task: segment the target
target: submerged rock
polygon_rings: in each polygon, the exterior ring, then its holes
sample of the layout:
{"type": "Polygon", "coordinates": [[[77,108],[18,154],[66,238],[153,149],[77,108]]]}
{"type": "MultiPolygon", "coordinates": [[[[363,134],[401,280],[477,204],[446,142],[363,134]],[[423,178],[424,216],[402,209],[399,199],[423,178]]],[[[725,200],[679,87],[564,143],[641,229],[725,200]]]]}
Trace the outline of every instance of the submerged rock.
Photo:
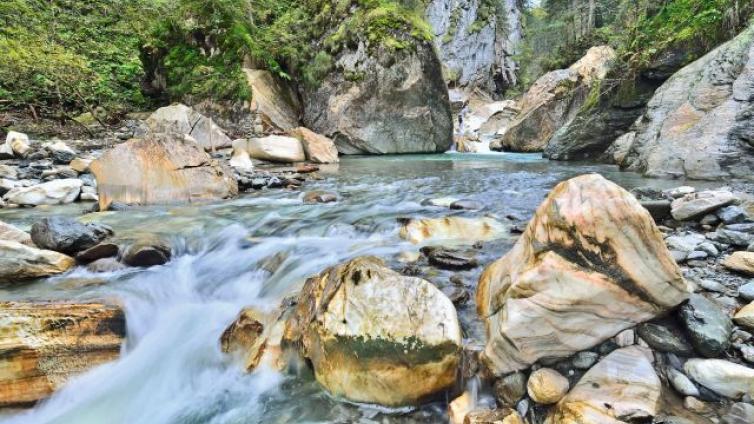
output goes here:
{"type": "Polygon", "coordinates": [[[225,353],[240,356],[245,370],[249,372],[254,370],[262,363],[277,366],[274,350],[279,349],[280,342],[274,336],[275,331],[282,323],[279,318],[283,315],[280,310],[266,313],[250,307],[243,309],[235,320],[223,333],[220,340],[221,350],[225,353]],[[274,340],[270,340],[271,336],[274,340]]]}
{"type": "Polygon", "coordinates": [[[0,407],[27,407],[50,395],[73,377],[101,364],[118,358],[126,329],[124,312],[118,307],[100,304],[72,304],[16,303],[0,303],[0,322],[2,326],[2,342],[0,346],[0,407]]]}
{"type": "Polygon", "coordinates": [[[414,405],[429,397],[450,387],[455,381],[460,358],[461,336],[455,309],[451,301],[429,282],[415,277],[405,277],[385,267],[380,260],[370,257],[362,257],[324,271],[318,276],[307,280],[287,332],[293,340],[301,343],[304,356],[311,360],[317,381],[334,395],[358,402],[374,403],[387,406],[414,405]]]}
{"type": "Polygon", "coordinates": [[[165,264],[170,260],[172,253],[170,246],[164,241],[157,239],[147,238],[136,242],[128,247],[123,254],[122,262],[130,266],[141,267],[148,267],[165,264]]]}
{"type": "Polygon", "coordinates": [[[567,357],[579,351],[586,350],[625,330],[670,310],[688,297],[688,288],[651,217],[631,194],[595,173],[574,178],[556,186],[538,210],[524,233],[511,251],[488,267],[480,278],[477,294],[477,309],[486,325],[488,341],[483,357],[496,376],[525,368],[542,358],[567,357]]]}
{"type": "Polygon", "coordinates": [[[156,133],[165,133],[180,134],[189,136],[204,149],[209,150],[225,147],[230,147],[232,141],[213,120],[204,116],[188,106],[181,104],[174,104],[169,106],[163,107],[154,112],[146,121],[151,130],[156,133]]]}
{"type": "Polygon", "coordinates": [[[633,346],[613,351],[585,374],[574,387],[553,409],[545,420],[545,424],[599,424],[648,421],[660,412],[662,387],[661,382],[654,369],[651,360],[651,352],[641,347],[633,346]]]}
{"type": "Polygon", "coordinates": [[[78,198],[83,184],[81,180],[77,179],[59,179],[27,187],[15,187],[8,191],[3,197],[5,201],[11,204],[26,206],[55,205],[72,203],[78,198]]]}
{"type": "Polygon", "coordinates": [[[36,278],[45,277],[62,273],[67,271],[75,265],[74,259],[58,252],[38,249],[15,241],[0,240],[0,283],[14,283],[36,278]]]}
{"type": "Polygon", "coordinates": [[[75,219],[62,216],[53,216],[41,220],[33,224],[31,228],[31,238],[38,247],[71,255],[92,247],[113,234],[112,228],[101,224],[91,223],[84,224],[75,219]]]}
{"type": "Polygon", "coordinates": [[[305,204],[328,203],[336,202],[338,199],[337,194],[331,192],[321,191],[306,192],[303,197],[303,201],[305,204]]]}
{"type": "Polygon", "coordinates": [[[402,225],[399,232],[400,237],[415,244],[432,241],[433,242],[440,241],[455,242],[461,244],[472,244],[478,241],[484,241],[502,238],[506,231],[505,225],[490,217],[474,218],[466,218],[454,216],[441,218],[414,218],[402,220],[402,225]]]}
{"type": "Polygon", "coordinates": [[[418,40],[409,35],[395,35],[412,47],[404,49],[393,49],[389,47],[368,45],[365,41],[360,41],[346,47],[334,58],[332,70],[316,88],[305,88],[303,93],[304,105],[303,121],[306,126],[316,132],[332,138],[341,154],[433,153],[446,151],[451,147],[453,126],[447,88],[443,80],[441,65],[430,42],[418,40]]]}
{"type": "Polygon", "coordinates": [[[119,145],[107,151],[90,165],[97,182],[100,210],[105,212],[113,202],[129,205],[143,205],[206,201],[232,197],[238,194],[237,182],[220,165],[189,139],[176,137],[165,134],[155,134],[144,139],[135,139],[119,145]]]}

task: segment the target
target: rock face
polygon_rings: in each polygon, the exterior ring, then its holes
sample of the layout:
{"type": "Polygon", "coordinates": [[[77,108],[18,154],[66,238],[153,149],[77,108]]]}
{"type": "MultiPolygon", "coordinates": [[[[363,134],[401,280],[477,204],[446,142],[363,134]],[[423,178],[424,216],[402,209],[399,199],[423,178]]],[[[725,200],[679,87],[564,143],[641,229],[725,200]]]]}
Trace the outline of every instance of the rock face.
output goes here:
{"type": "Polygon", "coordinates": [[[419,278],[403,276],[385,267],[378,258],[362,257],[324,271],[306,282],[287,332],[302,346],[304,356],[311,360],[317,381],[333,394],[353,401],[392,406],[412,405],[451,386],[455,382],[460,353],[461,333],[455,309],[450,300],[432,284],[419,278]]]}
{"type": "Polygon", "coordinates": [[[285,163],[300,162],[306,159],[304,148],[300,140],[296,138],[283,136],[272,135],[262,138],[253,138],[248,141],[247,149],[251,157],[257,159],[274,162],[281,162],[285,163]]]}
{"type": "Polygon", "coordinates": [[[545,424],[615,424],[627,422],[643,422],[659,413],[661,403],[660,399],[662,389],[661,382],[654,369],[650,360],[651,352],[643,348],[633,346],[614,351],[587,372],[568,394],[557,404],[546,419],[545,424]]]}
{"type": "Polygon", "coordinates": [[[346,49],[335,60],[334,71],[327,75],[318,87],[304,90],[304,124],[313,131],[331,138],[341,154],[373,154],[443,152],[451,148],[453,126],[447,89],[442,78],[441,65],[430,43],[411,40],[412,48],[394,51],[384,46],[368,48],[362,41],[354,49],[346,49]]]}
{"type": "Polygon", "coordinates": [[[193,139],[202,147],[207,150],[213,150],[217,148],[230,147],[232,141],[212,120],[197,112],[190,107],[182,104],[176,104],[156,110],[147,120],[147,124],[153,132],[160,133],[171,133],[188,135],[193,139]]]}
{"type": "Polygon", "coordinates": [[[191,140],[164,134],[155,134],[144,139],[135,139],[119,145],[109,150],[91,164],[91,169],[97,181],[100,210],[106,210],[112,202],[143,205],[204,201],[233,197],[238,191],[236,180],[228,175],[225,170],[191,140]]]}
{"type": "Polygon", "coordinates": [[[754,163],[754,125],[751,118],[754,113],[754,86],[750,83],[754,75],[754,26],[751,26],[740,35],[680,70],[659,88],[647,106],[646,119],[638,125],[639,130],[626,158],[620,163],[622,167],[656,177],[686,177],[696,179],[717,179],[733,177],[750,178],[754,163]]]}
{"type": "Polygon", "coordinates": [[[332,140],[324,136],[318,134],[304,127],[297,127],[290,131],[291,135],[297,138],[301,143],[306,154],[306,158],[310,161],[316,163],[339,163],[338,152],[332,140]]]}
{"type": "Polygon", "coordinates": [[[121,344],[125,336],[125,318],[121,308],[99,304],[67,304],[11,303],[0,303],[0,320],[3,336],[0,340],[0,407],[19,407],[30,406],[51,394],[74,376],[100,364],[114,360],[119,356],[121,344]]]}
{"type": "Polygon", "coordinates": [[[0,283],[13,283],[36,278],[45,277],[65,272],[75,265],[74,259],[68,256],[52,251],[38,249],[15,241],[0,240],[0,283]]]}
{"type": "Polygon", "coordinates": [[[501,141],[502,149],[507,150],[525,152],[534,152],[543,150],[554,133],[573,118],[580,108],[585,104],[593,86],[599,87],[600,81],[605,78],[616,55],[614,50],[607,46],[591,47],[584,57],[567,69],[552,71],[539,78],[523,97],[520,104],[521,112],[511,124],[501,141]]]}
{"type": "Polygon", "coordinates": [[[435,44],[448,80],[456,86],[481,89],[489,93],[502,94],[517,82],[516,73],[517,66],[513,57],[516,53],[522,36],[522,24],[520,3],[515,0],[506,0],[493,4],[480,0],[430,0],[427,5],[425,15],[434,35],[435,44]]]}
{"type": "Polygon", "coordinates": [[[71,255],[94,246],[101,241],[113,234],[112,229],[106,226],[100,224],[92,223],[83,224],[76,220],[71,218],[59,216],[53,216],[41,220],[33,224],[31,230],[31,238],[38,247],[71,255]]]}
{"type": "Polygon", "coordinates": [[[44,183],[27,187],[17,187],[13,188],[6,193],[3,198],[7,203],[28,206],[53,205],[72,203],[78,198],[83,184],[81,180],[77,179],[59,179],[44,183]]]}
{"type": "Polygon", "coordinates": [[[482,358],[496,375],[526,368],[543,357],[565,357],[590,348],[626,329],[648,320],[676,306],[688,297],[688,289],[679,269],[665,246],[663,238],[649,214],[631,194],[595,173],[574,178],[556,186],[538,210],[519,240],[510,252],[487,268],[480,278],[477,294],[477,309],[487,326],[488,342],[482,358]]]}
{"type": "Polygon", "coordinates": [[[247,80],[252,92],[252,100],[251,109],[262,117],[263,123],[269,126],[285,131],[298,127],[301,113],[301,105],[295,90],[286,83],[275,77],[269,71],[244,68],[247,80]]]}

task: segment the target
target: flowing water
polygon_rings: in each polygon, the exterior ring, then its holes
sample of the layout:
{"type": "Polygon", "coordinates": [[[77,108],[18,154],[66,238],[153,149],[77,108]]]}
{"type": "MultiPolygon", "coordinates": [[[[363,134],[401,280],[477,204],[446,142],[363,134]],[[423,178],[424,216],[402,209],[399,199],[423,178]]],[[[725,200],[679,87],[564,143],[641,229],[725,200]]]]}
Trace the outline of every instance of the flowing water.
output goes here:
{"type": "MultiPolygon", "coordinates": [[[[236,200],[198,206],[140,208],[135,210],[86,215],[82,219],[99,221],[112,226],[119,237],[135,237],[141,234],[158,234],[171,240],[175,256],[168,264],[144,270],[128,270],[96,275],[79,268],[63,276],[12,288],[0,288],[0,300],[62,300],[69,301],[112,300],[125,306],[128,336],[120,360],[97,368],[74,380],[48,400],[27,411],[5,416],[0,422],[18,424],[69,423],[73,424],[104,423],[344,423],[443,422],[447,402],[443,399],[415,410],[386,410],[366,405],[354,405],[331,398],[319,388],[306,366],[286,375],[265,369],[246,375],[237,364],[220,352],[218,338],[243,307],[252,305],[270,309],[300,288],[306,277],[350,258],[366,254],[384,257],[395,270],[403,266],[397,259],[399,253],[420,249],[399,239],[397,218],[409,216],[433,217],[454,214],[466,216],[494,215],[504,222],[509,215],[526,221],[550,189],[559,181],[583,173],[598,172],[625,187],[646,186],[663,187],[676,186],[678,182],[651,181],[609,166],[552,163],[533,155],[498,154],[484,155],[449,154],[368,158],[345,158],[337,169],[323,169],[324,180],[307,182],[305,189],[336,191],[341,199],[336,204],[304,205],[299,192],[273,191],[248,194],[236,200]],[[421,205],[422,199],[448,196],[472,199],[487,205],[482,212],[453,211],[421,205]]],[[[0,219],[24,227],[49,214],[81,215],[82,205],[70,205],[63,207],[0,211],[0,219]]],[[[467,342],[482,342],[484,332],[474,314],[473,298],[458,310],[467,342]]],[[[510,238],[487,244],[478,257],[483,265],[502,255],[514,242],[510,238]]],[[[435,271],[427,277],[441,288],[447,288],[450,273],[435,271]]],[[[471,294],[481,270],[460,272],[471,294]]]]}

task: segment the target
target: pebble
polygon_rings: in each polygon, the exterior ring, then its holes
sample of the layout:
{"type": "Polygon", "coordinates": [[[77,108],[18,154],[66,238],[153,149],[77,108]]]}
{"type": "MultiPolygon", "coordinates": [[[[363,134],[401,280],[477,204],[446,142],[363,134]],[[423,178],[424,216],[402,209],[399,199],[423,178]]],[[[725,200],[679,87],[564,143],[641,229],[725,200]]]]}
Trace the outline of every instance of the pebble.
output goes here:
{"type": "Polygon", "coordinates": [[[700,393],[698,389],[694,384],[686,375],[679,371],[673,368],[667,368],[666,374],[670,383],[675,390],[682,395],[687,396],[699,397],[700,393]]]}
{"type": "Polygon", "coordinates": [[[751,281],[739,287],[738,292],[739,297],[740,297],[747,301],[754,301],[754,281],[751,281]]]}
{"type": "Polygon", "coordinates": [[[493,387],[496,399],[504,406],[513,406],[526,395],[527,376],[521,372],[516,372],[503,377],[496,381],[493,387]]]}
{"type": "Polygon", "coordinates": [[[588,351],[583,351],[576,354],[573,358],[571,362],[574,368],[584,370],[589,369],[596,363],[600,356],[597,353],[588,351]]]}
{"type": "Polygon", "coordinates": [[[568,379],[553,369],[547,368],[542,368],[533,372],[528,379],[527,387],[527,391],[531,399],[539,404],[547,405],[556,403],[566,395],[570,387],[568,379]]]}
{"type": "Polygon", "coordinates": [[[703,279],[698,281],[698,285],[705,290],[714,292],[718,292],[723,293],[727,291],[726,287],[720,283],[716,281],[707,279],[703,279]]]}

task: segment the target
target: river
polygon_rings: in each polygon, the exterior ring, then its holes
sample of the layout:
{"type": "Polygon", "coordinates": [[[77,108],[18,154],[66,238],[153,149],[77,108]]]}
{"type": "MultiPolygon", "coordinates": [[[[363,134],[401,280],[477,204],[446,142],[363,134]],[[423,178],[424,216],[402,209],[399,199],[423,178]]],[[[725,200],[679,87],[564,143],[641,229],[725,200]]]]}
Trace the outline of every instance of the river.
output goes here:
{"type": "MultiPolygon", "coordinates": [[[[399,239],[397,217],[492,214],[505,223],[508,215],[525,223],[551,188],[559,181],[579,174],[597,172],[627,188],[645,186],[664,188],[680,185],[678,181],[649,180],[610,166],[549,162],[536,155],[512,154],[446,154],[375,157],[346,157],[336,169],[323,169],[322,180],[306,182],[305,189],[335,191],[340,200],[333,204],[303,205],[300,192],[280,190],[246,194],[235,200],[197,206],[147,207],[127,211],[85,215],[82,219],[100,221],[113,227],[118,237],[132,237],[145,233],[159,234],[172,242],[174,258],[164,266],[93,275],[81,267],[66,275],[11,288],[0,288],[1,300],[112,300],[125,306],[128,334],[121,359],[76,378],[51,398],[30,410],[5,416],[0,422],[11,424],[192,423],[428,423],[444,421],[446,403],[443,399],[415,410],[385,410],[365,405],[352,405],[331,398],[319,388],[307,368],[302,365],[287,375],[263,369],[249,375],[242,372],[240,366],[220,352],[218,337],[245,305],[270,309],[300,288],[306,277],[353,257],[369,254],[384,257],[395,270],[402,267],[397,254],[420,249],[399,239]],[[454,211],[420,204],[423,199],[448,196],[475,200],[487,206],[482,212],[454,211]]],[[[483,329],[476,318],[473,293],[481,268],[460,273],[472,298],[458,309],[466,342],[483,342],[483,329]]],[[[26,229],[38,218],[52,214],[80,215],[86,206],[75,204],[62,207],[0,210],[0,219],[26,229]]],[[[515,242],[512,236],[485,245],[478,257],[483,265],[501,256],[515,242]]],[[[437,270],[430,276],[433,283],[445,289],[451,273],[437,270]]]]}

